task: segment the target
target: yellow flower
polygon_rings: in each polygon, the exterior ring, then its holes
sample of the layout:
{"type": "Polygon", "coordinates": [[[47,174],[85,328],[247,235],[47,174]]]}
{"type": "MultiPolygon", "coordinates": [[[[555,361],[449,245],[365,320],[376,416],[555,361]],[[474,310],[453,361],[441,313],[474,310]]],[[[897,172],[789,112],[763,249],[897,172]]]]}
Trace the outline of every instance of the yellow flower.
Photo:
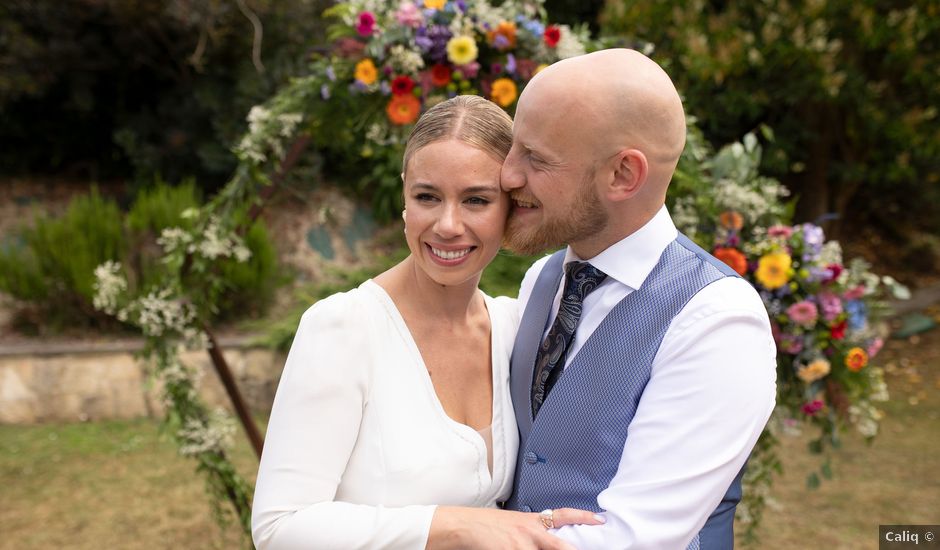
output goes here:
{"type": "Polygon", "coordinates": [[[826,360],[821,358],[813,361],[807,365],[799,368],[797,375],[801,380],[808,384],[820,379],[829,374],[831,367],[830,363],[826,360]]]}
{"type": "Polygon", "coordinates": [[[366,85],[370,85],[374,83],[379,75],[376,67],[371,59],[366,58],[358,62],[355,67],[355,74],[354,72],[355,79],[366,85]]]}
{"type": "Polygon", "coordinates": [[[517,99],[518,93],[516,85],[513,80],[506,78],[499,78],[492,83],[491,94],[491,99],[502,107],[508,107],[517,99]]]}
{"type": "Polygon", "coordinates": [[[550,65],[543,63],[537,66],[533,74],[537,74],[542,70],[548,67],[550,65]]]}
{"type": "Polygon", "coordinates": [[[424,7],[427,9],[443,9],[445,4],[445,0],[424,0],[424,7]]]}
{"type": "Polygon", "coordinates": [[[476,44],[472,37],[464,35],[452,37],[448,42],[446,46],[448,58],[454,65],[463,65],[468,64],[476,60],[478,53],[478,49],[476,44]]]}
{"type": "Polygon", "coordinates": [[[786,285],[790,278],[791,266],[791,257],[785,253],[771,253],[761,257],[758,262],[758,267],[755,273],[756,280],[764,287],[769,290],[773,290],[786,285]]]}
{"type": "Polygon", "coordinates": [[[844,361],[845,364],[848,369],[853,372],[858,372],[868,364],[868,355],[864,350],[858,347],[854,347],[848,351],[844,361]]]}

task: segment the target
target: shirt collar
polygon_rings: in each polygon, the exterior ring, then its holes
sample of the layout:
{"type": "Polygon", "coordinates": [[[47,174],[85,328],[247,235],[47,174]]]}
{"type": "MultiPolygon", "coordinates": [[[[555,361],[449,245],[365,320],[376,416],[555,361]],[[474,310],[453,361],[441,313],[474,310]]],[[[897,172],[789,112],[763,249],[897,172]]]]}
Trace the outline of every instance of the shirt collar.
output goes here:
{"type": "MultiPolygon", "coordinates": [[[[586,260],[611,278],[635,290],[640,288],[646,278],[658,262],[665,248],[678,237],[678,232],[665,206],[663,206],[656,215],[638,230],[615,243],[594,257],[586,260]]],[[[569,246],[566,250],[564,264],[573,261],[581,261],[569,246]]]]}

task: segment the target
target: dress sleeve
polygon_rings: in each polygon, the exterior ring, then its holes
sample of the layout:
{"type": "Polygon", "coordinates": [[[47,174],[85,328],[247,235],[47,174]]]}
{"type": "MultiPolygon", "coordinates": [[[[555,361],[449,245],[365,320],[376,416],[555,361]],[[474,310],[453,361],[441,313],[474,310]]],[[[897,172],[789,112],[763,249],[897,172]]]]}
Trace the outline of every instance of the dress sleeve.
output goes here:
{"type": "Polygon", "coordinates": [[[366,331],[368,321],[352,292],[333,296],[315,304],[302,317],[281,377],[268,426],[253,502],[252,525],[253,540],[258,550],[314,548],[367,548],[424,549],[435,506],[386,507],[362,505],[333,501],[358,437],[364,408],[368,406],[371,381],[370,347],[381,343],[369,341],[366,331]]]}

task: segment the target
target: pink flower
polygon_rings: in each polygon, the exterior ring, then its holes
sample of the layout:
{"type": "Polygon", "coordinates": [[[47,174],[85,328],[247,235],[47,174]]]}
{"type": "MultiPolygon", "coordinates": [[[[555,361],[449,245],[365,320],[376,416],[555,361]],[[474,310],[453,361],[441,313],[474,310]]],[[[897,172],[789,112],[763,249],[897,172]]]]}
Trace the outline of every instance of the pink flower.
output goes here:
{"type": "Polygon", "coordinates": [[[782,352],[795,355],[802,351],[803,347],[803,340],[800,336],[789,334],[782,334],[778,341],[778,349],[782,352]]]}
{"type": "Polygon", "coordinates": [[[817,298],[822,309],[823,318],[830,322],[834,320],[842,313],[843,309],[842,303],[839,297],[833,293],[823,292],[818,295],[817,298]]]}
{"type": "Polygon", "coordinates": [[[481,67],[477,61],[472,61],[472,62],[462,65],[456,67],[461,73],[465,79],[475,79],[477,76],[481,67]]]}
{"type": "Polygon", "coordinates": [[[862,284],[852,289],[848,290],[843,293],[843,298],[846,300],[851,300],[858,299],[864,296],[865,292],[865,288],[862,284]]]}
{"type": "Polygon", "coordinates": [[[787,308],[786,313],[792,322],[807,327],[812,327],[816,322],[818,318],[818,310],[816,304],[807,300],[803,300],[794,304],[787,308]]]}
{"type": "Polygon", "coordinates": [[[376,19],[373,13],[365,11],[359,14],[357,18],[357,23],[356,30],[359,35],[365,37],[371,36],[375,30],[376,19]]]}
{"type": "Polygon", "coordinates": [[[809,416],[813,416],[823,408],[824,404],[822,401],[817,399],[810,402],[805,403],[801,408],[803,413],[809,416]]]}
{"type": "Polygon", "coordinates": [[[773,237],[781,237],[785,239],[789,238],[793,233],[792,227],[783,225],[775,225],[768,228],[768,236],[773,237]]]}
{"type": "Polygon", "coordinates": [[[413,28],[417,28],[423,23],[424,19],[422,12],[413,2],[405,1],[400,4],[398,9],[395,13],[395,17],[399,24],[413,28]]]}
{"type": "Polygon", "coordinates": [[[870,358],[874,358],[883,347],[884,341],[881,337],[876,337],[869,345],[866,351],[869,357],[870,358]]]}

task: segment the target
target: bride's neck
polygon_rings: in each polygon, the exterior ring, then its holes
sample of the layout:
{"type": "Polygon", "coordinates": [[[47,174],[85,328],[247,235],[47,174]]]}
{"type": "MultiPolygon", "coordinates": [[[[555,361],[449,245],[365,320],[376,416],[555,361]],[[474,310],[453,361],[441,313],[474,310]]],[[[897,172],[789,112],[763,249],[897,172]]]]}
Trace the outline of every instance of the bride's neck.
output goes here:
{"type": "Polygon", "coordinates": [[[392,298],[400,310],[426,317],[430,317],[454,323],[462,322],[470,319],[481,312],[484,307],[482,295],[478,290],[479,275],[458,285],[441,285],[431,278],[409,257],[374,279],[392,298]]]}

